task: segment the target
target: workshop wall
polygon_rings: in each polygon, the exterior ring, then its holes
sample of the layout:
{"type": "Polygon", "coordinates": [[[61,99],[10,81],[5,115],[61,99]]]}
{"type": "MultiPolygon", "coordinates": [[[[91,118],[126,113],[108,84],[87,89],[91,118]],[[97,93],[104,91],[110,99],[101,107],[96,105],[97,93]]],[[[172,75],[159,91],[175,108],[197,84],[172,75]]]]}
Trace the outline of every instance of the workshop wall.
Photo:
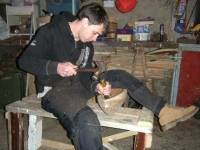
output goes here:
{"type": "MultiPolygon", "coordinates": [[[[105,7],[105,8],[108,13],[110,17],[114,17],[118,25],[118,28],[123,28],[128,22],[133,23],[139,19],[145,18],[147,17],[151,17],[155,19],[155,24],[149,26],[150,32],[159,32],[160,24],[163,23],[165,27],[165,33],[167,34],[168,40],[176,42],[176,39],[182,36],[184,36],[182,35],[173,31],[174,29],[175,20],[173,16],[173,12],[175,8],[177,0],[137,0],[137,3],[135,8],[130,12],[126,13],[122,13],[118,11],[116,7],[105,7]]],[[[190,15],[195,4],[196,0],[188,0],[188,2],[186,12],[186,18],[188,19],[190,15]]],[[[196,38],[193,36],[189,35],[183,35],[192,38],[196,38]]]]}
{"type": "MultiPolygon", "coordinates": [[[[195,39],[196,37],[189,34],[183,35],[176,32],[174,32],[174,29],[176,18],[172,17],[174,16],[174,11],[178,0],[137,0],[137,2],[135,8],[131,11],[127,13],[122,13],[117,9],[115,5],[112,7],[105,7],[105,8],[108,13],[109,17],[114,17],[115,21],[116,23],[117,21],[118,28],[122,28],[129,22],[134,24],[134,22],[140,19],[148,17],[151,17],[155,19],[155,24],[149,26],[150,33],[157,32],[159,32],[160,24],[163,23],[165,27],[164,28],[169,41],[173,41],[176,42],[177,38],[184,36],[188,37],[192,39],[195,39]]],[[[186,9],[186,20],[190,17],[192,10],[195,4],[196,0],[188,0],[188,1],[186,9]]],[[[98,2],[102,4],[103,6],[103,0],[85,0],[84,3],[87,4],[91,2],[98,2]]],[[[45,1],[40,1],[40,10],[42,9],[46,9],[45,6],[46,5],[45,1]]],[[[191,16],[191,21],[193,21],[192,18],[191,16]]]]}
{"type": "MultiPolygon", "coordinates": [[[[155,19],[154,24],[149,26],[150,33],[157,32],[159,32],[160,24],[163,23],[165,27],[164,28],[169,41],[172,41],[176,42],[177,38],[184,36],[188,37],[192,39],[195,39],[196,37],[189,34],[183,35],[176,32],[174,32],[174,29],[176,18],[173,17],[176,6],[178,0],[137,0],[137,2],[135,8],[131,11],[127,13],[122,13],[117,9],[115,5],[112,7],[105,7],[105,8],[108,13],[109,17],[114,17],[115,21],[116,23],[117,21],[118,28],[122,28],[129,22],[134,24],[134,23],[140,19],[144,18],[151,17],[155,19]]],[[[186,20],[190,17],[192,10],[195,4],[196,0],[188,0],[187,6],[186,9],[186,20]]],[[[87,4],[91,2],[98,2],[102,4],[103,6],[103,0],[85,0],[84,3],[87,4]]],[[[45,7],[46,3],[45,1],[40,1],[40,10],[42,9],[46,9],[45,7]]],[[[192,19],[191,17],[191,21],[193,21],[192,19]]]]}

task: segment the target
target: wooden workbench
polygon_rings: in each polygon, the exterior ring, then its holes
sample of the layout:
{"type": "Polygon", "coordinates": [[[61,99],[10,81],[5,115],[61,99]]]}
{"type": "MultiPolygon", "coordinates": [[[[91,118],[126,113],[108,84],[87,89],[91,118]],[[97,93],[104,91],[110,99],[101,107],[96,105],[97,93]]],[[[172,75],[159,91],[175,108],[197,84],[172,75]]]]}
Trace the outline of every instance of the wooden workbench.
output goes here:
{"type": "MultiPolygon", "coordinates": [[[[42,139],[42,117],[52,118],[56,118],[52,114],[47,112],[41,108],[40,99],[36,99],[34,96],[30,96],[23,99],[23,101],[17,101],[6,106],[6,117],[8,120],[9,150],[15,149],[19,149],[21,150],[26,148],[26,145],[24,145],[24,126],[23,119],[25,114],[29,115],[29,119],[28,142],[28,149],[33,150],[38,149],[41,145],[59,149],[74,149],[73,145],[66,144],[54,141],[50,141],[48,140],[42,139]]],[[[102,126],[113,128],[122,129],[126,130],[125,132],[116,134],[108,137],[103,137],[103,145],[110,150],[115,150],[114,146],[108,143],[112,141],[131,136],[136,136],[134,143],[134,149],[139,150],[143,150],[143,149],[151,147],[152,138],[153,120],[154,116],[152,112],[145,108],[141,109],[137,109],[127,108],[123,107],[119,108],[115,114],[111,116],[106,115],[100,108],[97,103],[93,103],[89,102],[88,106],[92,108],[97,115],[101,125],[102,126]]]]}

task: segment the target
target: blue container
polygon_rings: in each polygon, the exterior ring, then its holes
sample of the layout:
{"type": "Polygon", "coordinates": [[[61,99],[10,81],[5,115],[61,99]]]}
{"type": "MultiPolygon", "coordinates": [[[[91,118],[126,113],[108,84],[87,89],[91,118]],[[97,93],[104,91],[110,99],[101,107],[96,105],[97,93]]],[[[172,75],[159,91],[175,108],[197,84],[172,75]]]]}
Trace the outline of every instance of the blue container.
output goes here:
{"type": "Polygon", "coordinates": [[[133,34],[133,30],[131,29],[117,29],[116,32],[116,34],[133,34]]]}
{"type": "Polygon", "coordinates": [[[180,23],[175,23],[174,31],[178,33],[183,34],[185,29],[185,28],[184,24],[180,23]]]}

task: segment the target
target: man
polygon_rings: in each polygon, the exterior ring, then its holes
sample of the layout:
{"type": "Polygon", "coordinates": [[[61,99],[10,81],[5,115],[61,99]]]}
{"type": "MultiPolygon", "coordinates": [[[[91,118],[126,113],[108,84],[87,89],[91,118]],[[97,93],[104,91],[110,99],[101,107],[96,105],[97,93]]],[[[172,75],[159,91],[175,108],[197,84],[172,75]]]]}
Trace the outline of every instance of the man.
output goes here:
{"type": "Polygon", "coordinates": [[[105,10],[99,5],[95,3],[82,7],[78,14],[77,18],[70,13],[66,12],[56,16],[53,18],[52,22],[40,28],[38,32],[19,60],[19,64],[20,68],[36,75],[36,83],[38,90],[39,96],[42,97],[42,108],[54,114],[60,121],[63,126],[67,131],[69,138],[73,140],[74,145],[77,150],[102,150],[102,139],[100,131],[100,124],[97,118],[97,116],[87,104],[87,100],[98,94],[109,95],[112,88],[126,88],[130,96],[144,106],[151,110],[155,115],[159,117],[159,121],[163,129],[166,130],[176,125],[178,121],[183,121],[187,119],[197,112],[198,108],[191,106],[187,108],[173,108],[166,104],[166,102],[149,91],[144,84],[135,78],[130,74],[122,70],[110,70],[100,75],[100,78],[105,79],[107,83],[105,87],[101,86],[98,81],[93,81],[91,78],[92,73],[88,72],[76,72],[76,69],[81,68],[92,68],[92,63],[94,51],[92,42],[96,41],[97,37],[105,32],[108,26],[108,16],[105,10]]]}

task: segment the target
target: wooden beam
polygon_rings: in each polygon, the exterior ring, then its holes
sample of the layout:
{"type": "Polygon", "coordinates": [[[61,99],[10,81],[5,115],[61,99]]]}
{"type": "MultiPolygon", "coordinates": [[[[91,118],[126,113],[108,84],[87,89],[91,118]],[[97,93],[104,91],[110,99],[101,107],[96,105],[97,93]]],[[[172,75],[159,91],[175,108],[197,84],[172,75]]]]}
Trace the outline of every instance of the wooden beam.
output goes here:
{"type": "Polygon", "coordinates": [[[128,131],[124,132],[113,135],[105,137],[103,137],[102,141],[103,139],[103,143],[111,142],[112,141],[117,140],[128,137],[132,136],[137,134],[137,132],[133,131],[128,131]]]}
{"type": "Polygon", "coordinates": [[[135,136],[134,149],[135,150],[145,150],[145,133],[139,133],[135,136]]]}
{"type": "Polygon", "coordinates": [[[11,132],[12,134],[11,129],[11,112],[6,112],[5,117],[7,120],[8,127],[7,125],[8,132],[7,135],[8,133],[8,149],[11,150],[12,150],[12,136],[11,132]]]}
{"type": "Polygon", "coordinates": [[[58,149],[71,150],[75,150],[74,146],[70,144],[61,143],[61,142],[52,141],[44,139],[42,139],[42,145],[48,147],[58,149]]]}
{"type": "Polygon", "coordinates": [[[23,119],[24,115],[19,113],[12,113],[11,111],[11,119],[10,117],[11,123],[11,133],[12,141],[11,139],[12,144],[10,145],[12,145],[12,149],[23,150],[24,150],[24,126],[23,119]]]}
{"type": "Polygon", "coordinates": [[[42,138],[42,121],[43,117],[33,115],[29,115],[29,121],[28,134],[29,132],[28,140],[29,146],[28,144],[28,149],[30,150],[34,150],[38,149],[41,145],[42,141],[41,142],[42,138]]]}
{"type": "Polygon", "coordinates": [[[103,143],[103,146],[107,148],[109,150],[120,150],[118,148],[109,143],[103,143]]]}

